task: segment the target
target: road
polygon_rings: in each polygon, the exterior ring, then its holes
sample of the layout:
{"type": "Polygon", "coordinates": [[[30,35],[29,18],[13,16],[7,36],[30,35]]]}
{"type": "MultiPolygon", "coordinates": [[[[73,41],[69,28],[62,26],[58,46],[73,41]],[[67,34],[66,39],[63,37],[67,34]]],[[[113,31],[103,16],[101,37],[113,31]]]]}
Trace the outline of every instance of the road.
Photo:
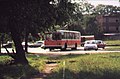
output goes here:
{"type": "MultiPolygon", "coordinates": [[[[28,52],[35,54],[48,54],[48,55],[52,54],[57,55],[61,55],[74,54],[88,54],[101,53],[105,53],[116,52],[120,52],[120,51],[106,51],[103,49],[99,48],[98,51],[92,50],[85,51],[84,52],[83,47],[78,47],[77,50],[74,50],[68,49],[65,51],[61,51],[57,49],[55,50],[49,51],[47,48],[46,50],[42,49],[39,47],[35,48],[28,48],[28,52]]],[[[1,50],[2,53],[6,53],[6,51],[3,47],[1,50]]],[[[12,48],[8,48],[9,52],[12,52],[12,48]]]]}
{"type": "Polygon", "coordinates": [[[105,51],[105,50],[100,48],[96,51],[94,50],[90,50],[84,51],[83,47],[78,47],[77,50],[66,49],[68,50],[64,51],[58,50],[49,51],[47,48],[46,50],[39,48],[30,48],[28,51],[32,53],[39,54],[50,54],[61,55],[74,54],[88,54],[101,53],[105,53],[116,52],[120,52],[120,51],[105,51]]]}

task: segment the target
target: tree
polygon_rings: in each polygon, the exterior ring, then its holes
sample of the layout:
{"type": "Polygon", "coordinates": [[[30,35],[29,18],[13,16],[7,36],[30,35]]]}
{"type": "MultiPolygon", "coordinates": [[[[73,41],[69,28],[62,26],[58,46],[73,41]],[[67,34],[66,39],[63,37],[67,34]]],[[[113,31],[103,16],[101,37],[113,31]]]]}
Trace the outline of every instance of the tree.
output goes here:
{"type": "Polygon", "coordinates": [[[52,25],[53,22],[50,21],[53,21],[52,16],[52,11],[54,8],[49,4],[50,0],[45,1],[41,0],[28,0],[30,1],[26,0],[1,0],[0,3],[0,10],[3,12],[0,12],[0,22],[1,20],[0,25],[3,27],[0,27],[0,29],[4,30],[4,32],[10,32],[11,34],[11,36],[15,44],[16,53],[13,57],[15,61],[15,63],[18,63],[27,64],[28,62],[25,56],[25,51],[24,51],[22,46],[21,43],[21,33],[22,33],[24,29],[28,29],[28,32],[30,32],[32,28],[46,29],[51,25],[52,25]]]}
{"type": "Polygon", "coordinates": [[[94,13],[95,14],[100,15],[98,14],[107,15],[105,14],[109,15],[112,15],[120,13],[120,7],[109,5],[105,5],[99,4],[101,5],[96,6],[94,13]]]}
{"type": "Polygon", "coordinates": [[[69,24],[67,29],[70,30],[77,31],[81,32],[82,36],[85,32],[81,24],[79,23],[75,23],[75,22],[71,24],[69,24]]]}
{"type": "Polygon", "coordinates": [[[95,39],[102,39],[103,38],[102,35],[103,37],[103,32],[102,28],[98,25],[96,18],[96,16],[94,15],[85,15],[84,17],[84,21],[83,21],[85,28],[85,29],[86,34],[93,34],[95,37],[95,39]]]}
{"type": "Polygon", "coordinates": [[[32,33],[42,31],[40,32],[47,30],[57,24],[63,24],[69,21],[69,17],[68,19],[70,13],[68,14],[67,12],[71,12],[67,10],[69,9],[70,10],[74,7],[70,7],[66,8],[67,5],[73,5],[67,0],[0,0],[0,11],[1,9],[0,16],[0,30],[1,28],[0,32],[10,33],[11,36],[15,45],[15,48],[16,52],[14,56],[12,56],[14,59],[15,63],[28,64],[28,62],[25,55],[25,51],[24,51],[22,46],[21,43],[22,34],[23,32],[26,33],[26,37],[30,32],[32,33]],[[64,7],[61,6],[63,5],[64,7]]]}
{"type": "Polygon", "coordinates": [[[58,4],[55,9],[56,9],[56,21],[55,25],[58,25],[63,26],[70,23],[71,19],[72,14],[73,16],[74,7],[74,3],[69,2],[69,0],[57,0],[59,1],[58,4]]]}

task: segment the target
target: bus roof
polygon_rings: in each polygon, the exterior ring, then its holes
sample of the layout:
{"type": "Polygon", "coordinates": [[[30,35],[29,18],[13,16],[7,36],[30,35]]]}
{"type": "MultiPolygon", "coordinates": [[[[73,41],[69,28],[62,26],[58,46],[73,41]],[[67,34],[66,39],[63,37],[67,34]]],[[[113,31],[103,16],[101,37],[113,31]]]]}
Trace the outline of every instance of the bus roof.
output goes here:
{"type": "Polygon", "coordinates": [[[57,30],[57,32],[68,32],[77,33],[81,33],[77,31],[76,31],[64,30],[57,30]]]}
{"type": "Polygon", "coordinates": [[[80,32],[79,31],[75,31],[65,30],[59,30],[51,32],[46,32],[46,34],[49,34],[57,32],[68,32],[75,33],[79,33],[80,35],[80,32]]]}

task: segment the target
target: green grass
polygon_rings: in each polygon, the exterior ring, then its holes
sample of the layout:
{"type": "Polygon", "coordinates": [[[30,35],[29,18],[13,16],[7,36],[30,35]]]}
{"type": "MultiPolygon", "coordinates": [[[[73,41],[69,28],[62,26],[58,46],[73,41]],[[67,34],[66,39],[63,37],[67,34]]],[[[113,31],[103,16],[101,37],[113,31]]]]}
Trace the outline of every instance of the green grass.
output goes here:
{"type": "Polygon", "coordinates": [[[106,40],[108,41],[103,41],[108,45],[120,45],[120,40],[106,40]]]}
{"type": "MultiPolygon", "coordinates": [[[[29,54],[28,53],[27,58],[29,62],[29,65],[8,65],[8,64],[11,59],[10,57],[5,55],[1,56],[0,57],[0,79],[20,79],[18,78],[30,79],[30,78],[35,76],[42,72],[45,66],[47,60],[48,61],[57,62],[57,63],[59,66],[55,69],[52,71],[54,72],[50,74],[52,75],[47,76],[47,78],[45,79],[63,79],[63,69],[65,68],[65,77],[64,79],[118,79],[120,76],[120,53],[111,53],[107,54],[92,54],[78,55],[74,55],[70,54],[65,56],[49,57],[50,56],[36,55],[29,54]],[[64,64],[65,62],[65,66],[64,64]]],[[[116,45],[120,44],[120,41],[118,40],[114,41],[114,40],[112,41],[106,41],[104,42],[108,45],[116,45]]],[[[105,50],[120,51],[120,46],[110,46],[110,48],[105,48],[105,50]]]]}
{"type": "Polygon", "coordinates": [[[104,49],[104,50],[111,51],[120,51],[120,46],[109,46],[109,47],[104,49]]]}
{"type": "Polygon", "coordinates": [[[120,75],[120,54],[118,53],[112,53],[114,54],[110,53],[112,54],[96,54],[92,55],[94,54],[90,55],[73,55],[63,56],[59,58],[63,60],[62,61],[58,70],[58,67],[55,72],[46,79],[62,79],[64,78],[62,78],[63,76],[62,77],[63,73],[63,68],[65,67],[65,77],[64,79],[113,79],[118,79],[118,78],[120,75]],[[63,62],[65,62],[65,66],[63,64],[63,62]]]}
{"type": "Polygon", "coordinates": [[[120,76],[120,53],[108,53],[106,54],[93,54],[77,55],[73,55],[71,54],[64,56],[51,57],[47,56],[31,55],[32,54],[27,55],[27,59],[28,59],[30,64],[25,66],[21,65],[6,65],[6,63],[10,58],[7,56],[0,56],[0,79],[19,79],[20,77],[24,77],[26,79],[30,79],[30,77],[32,77],[40,73],[44,68],[46,60],[47,61],[57,61],[59,62],[57,67],[52,71],[54,72],[50,74],[52,75],[47,76],[47,78],[45,79],[63,79],[63,70],[65,69],[65,77],[64,79],[118,79],[120,76]]]}
{"type": "Polygon", "coordinates": [[[28,79],[33,76],[35,76],[35,75],[40,73],[40,71],[41,73],[43,69],[45,64],[43,59],[46,59],[44,57],[46,56],[39,56],[39,57],[36,55],[29,55],[27,56],[29,63],[29,65],[19,65],[21,64],[15,65],[8,65],[9,61],[10,59],[11,61],[11,58],[5,55],[4,56],[0,56],[0,79],[16,79],[23,78],[28,79]]]}
{"type": "Polygon", "coordinates": [[[108,45],[108,48],[105,48],[105,50],[112,51],[120,51],[120,40],[109,40],[107,41],[103,41],[107,44],[105,45],[108,45]]]}

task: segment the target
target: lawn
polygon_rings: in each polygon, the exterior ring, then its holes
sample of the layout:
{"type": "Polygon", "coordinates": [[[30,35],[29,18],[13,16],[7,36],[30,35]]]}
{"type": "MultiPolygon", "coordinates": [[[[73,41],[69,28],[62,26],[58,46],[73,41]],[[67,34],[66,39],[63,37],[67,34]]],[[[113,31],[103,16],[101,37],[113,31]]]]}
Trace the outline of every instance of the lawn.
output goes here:
{"type": "Polygon", "coordinates": [[[120,40],[106,40],[108,41],[104,41],[108,47],[109,48],[105,48],[105,50],[110,51],[120,51],[120,40]]]}
{"type": "Polygon", "coordinates": [[[88,55],[90,54],[82,55],[70,55],[59,57],[58,60],[62,60],[62,62],[59,68],[57,69],[56,70],[53,74],[48,77],[47,79],[63,79],[63,71],[64,73],[64,77],[65,77],[64,79],[118,79],[120,76],[120,53],[111,53],[109,54],[94,54],[88,55]],[[65,71],[64,69],[65,66],[65,71]]]}
{"type": "MultiPolygon", "coordinates": [[[[120,76],[120,53],[110,53],[108,54],[93,54],[77,55],[73,55],[59,56],[55,57],[57,56],[50,57],[52,56],[35,55],[29,54],[28,53],[27,58],[29,62],[29,65],[9,65],[9,60],[11,60],[11,58],[5,55],[1,55],[0,58],[0,79],[17,79],[21,78],[28,79],[35,77],[38,74],[42,73],[45,67],[46,63],[46,61],[53,62],[57,62],[58,66],[54,69],[52,71],[51,75],[49,75],[44,79],[118,79],[120,76]]],[[[105,41],[106,44],[111,47],[105,48],[105,50],[116,51],[120,51],[120,45],[119,47],[120,41],[118,40],[114,41],[110,40],[111,41],[105,41]]]]}
{"type": "Polygon", "coordinates": [[[47,56],[43,56],[31,55],[27,55],[27,58],[29,62],[29,65],[19,65],[21,64],[15,65],[9,65],[9,60],[11,60],[11,58],[5,55],[2,56],[1,54],[0,59],[0,79],[24,79],[22,78],[27,79],[31,79],[29,78],[35,75],[40,73],[43,69],[45,64],[44,61],[46,58],[43,58],[47,56]]]}
{"type": "Polygon", "coordinates": [[[119,45],[120,45],[120,40],[105,40],[107,41],[103,41],[107,44],[105,45],[111,46],[115,46],[116,44],[116,46],[119,45]]]}
{"type": "MultiPolygon", "coordinates": [[[[29,79],[42,72],[44,69],[47,60],[48,61],[57,62],[58,66],[54,69],[52,71],[51,75],[49,75],[44,79],[116,79],[120,78],[120,53],[110,53],[106,54],[93,54],[77,55],[73,55],[71,54],[63,56],[54,56],[52,57],[40,55],[30,55],[32,54],[27,55],[28,61],[29,59],[30,64],[25,66],[19,65],[7,65],[9,59],[12,59],[7,56],[0,56],[0,79],[16,79],[20,78],[29,79]]],[[[51,64],[50,62],[49,64],[51,64]]]]}
{"type": "Polygon", "coordinates": [[[120,51],[120,46],[107,46],[109,47],[104,49],[104,50],[111,51],[120,51]]]}

